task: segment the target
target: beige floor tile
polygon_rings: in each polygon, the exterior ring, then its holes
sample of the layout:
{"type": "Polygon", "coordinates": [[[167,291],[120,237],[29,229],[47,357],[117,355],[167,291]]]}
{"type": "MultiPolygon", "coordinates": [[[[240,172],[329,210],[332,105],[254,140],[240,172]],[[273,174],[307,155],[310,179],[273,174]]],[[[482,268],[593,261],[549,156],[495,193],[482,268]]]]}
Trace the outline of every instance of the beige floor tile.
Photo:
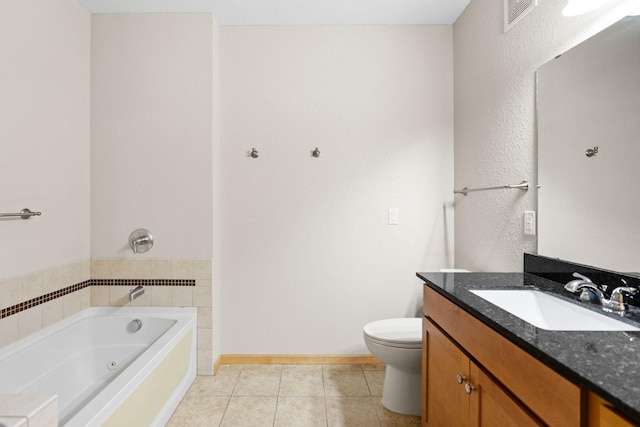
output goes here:
{"type": "Polygon", "coordinates": [[[326,371],[330,371],[341,370],[339,371],[350,370],[361,371],[363,366],[362,364],[330,364],[328,365],[322,365],[323,370],[326,371]]]}
{"type": "Polygon", "coordinates": [[[236,396],[232,397],[222,420],[221,427],[271,427],[273,426],[277,402],[277,397],[243,397],[236,396]]]}
{"type": "Polygon", "coordinates": [[[281,376],[281,367],[279,370],[257,369],[249,369],[243,368],[240,374],[233,393],[236,396],[277,396],[278,394],[281,376]]]}
{"type": "Polygon", "coordinates": [[[242,370],[243,366],[244,365],[236,364],[221,364],[218,369],[218,373],[227,372],[238,372],[238,373],[242,370]]]}
{"type": "Polygon", "coordinates": [[[194,396],[186,396],[181,403],[169,421],[166,427],[212,427],[219,426],[229,402],[230,397],[194,396]]]}
{"type": "Polygon", "coordinates": [[[363,370],[368,371],[385,371],[387,365],[380,363],[377,364],[363,364],[362,366],[363,370]]]}
{"type": "Polygon", "coordinates": [[[327,397],[326,402],[328,427],[375,427],[380,425],[374,404],[370,397],[327,397]]]}
{"type": "Polygon", "coordinates": [[[325,397],[279,397],[276,411],[274,427],[326,427],[327,423],[325,401],[325,397]]]}
{"type": "Polygon", "coordinates": [[[283,367],[279,392],[279,396],[319,396],[324,397],[323,374],[321,366],[317,365],[286,365],[283,367]]]}
{"type": "Polygon", "coordinates": [[[220,370],[215,376],[197,376],[190,388],[188,392],[188,396],[231,396],[233,392],[239,376],[240,371],[231,371],[227,370],[223,371],[220,370]]]}
{"type": "Polygon", "coordinates": [[[382,396],[383,389],[384,385],[385,371],[364,371],[364,374],[371,396],[382,396]]]}
{"type": "Polygon", "coordinates": [[[283,368],[283,365],[277,364],[246,364],[244,365],[235,365],[237,366],[241,366],[243,371],[252,371],[273,372],[281,372],[283,368]]]}
{"type": "Polygon", "coordinates": [[[362,370],[359,371],[324,371],[323,375],[324,379],[325,396],[371,396],[362,370]]]}
{"type": "Polygon", "coordinates": [[[420,427],[421,423],[421,418],[418,416],[403,415],[390,411],[383,406],[380,397],[370,397],[376,409],[376,412],[380,421],[381,427],[420,427]]]}
{"type": "Polygon", "coordinates": [[[171,427],[214,427],[218,426],[233,427],[251,426],[302,427],[326,426],[331,427],[415,427],[420,426],[420,417],[407,416],[391,412],[382,406],[381,399],[385,370],[375,365],[226,365],[221,365],[216,376],[198,376],[167,425],[171,427]]]}

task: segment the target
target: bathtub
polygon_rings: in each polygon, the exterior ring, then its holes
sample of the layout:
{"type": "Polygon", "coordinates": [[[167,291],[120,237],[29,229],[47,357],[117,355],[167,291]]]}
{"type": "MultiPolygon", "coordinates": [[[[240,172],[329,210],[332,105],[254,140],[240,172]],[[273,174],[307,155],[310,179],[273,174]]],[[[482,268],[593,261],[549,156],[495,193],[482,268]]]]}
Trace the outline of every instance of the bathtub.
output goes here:
{"type": "Polygon", "coordinates": [[[144,308],[126,307],[122,308],[90,308],[48,327],[15,343],[0,349],[0,394],[58,395],[59,425],[67,427],[106,426],[163,426],[170,417],[196,376],[196,308],[144,308]],[[138,324],[135,319],[139,320],[142,326],[135,332],[138,324]]]}

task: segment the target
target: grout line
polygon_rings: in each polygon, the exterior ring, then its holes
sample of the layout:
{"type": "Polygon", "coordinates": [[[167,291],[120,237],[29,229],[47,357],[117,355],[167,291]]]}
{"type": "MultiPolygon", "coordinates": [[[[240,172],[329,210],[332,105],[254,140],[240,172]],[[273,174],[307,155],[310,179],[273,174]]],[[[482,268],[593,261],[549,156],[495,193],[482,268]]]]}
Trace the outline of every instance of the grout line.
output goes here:
{"type": "Polygon", "coordinates": [[[284,370],[283,366],[281,366],[279,380],[278,385],[278,389],[276,393],[276,404],[274,413],[273,418],[272,426],[275,427],[275,425],[277,414],[278,406],[280,398],[280,395],[279,395],[282,382],[282,377],[284,370]]]}
{"type": "Polygon", "coordinates": [[[327,399],[325,395],[324,399],[325,415],[325,426],[328,427],[329,423],[329,418],[327,404],[327,399]]]}
{"type": "Polygon", "coordinates": [[[329,425],[329,418],[327,401],[327,397],[325,383],[325,371],[324,366],[321,365],[322,378],[323,386],[324,403],[325,411],[325,418],[326,426],[328,427],[329,425]]]}
{"type": "Polygon", "coordinates": [[[369,396],[373,396],[372,394],[371,387],[367,378],[367,376],[365,372],[363,370],[363,374],[365,382],[367,386],[369,392],[369,396]]]}

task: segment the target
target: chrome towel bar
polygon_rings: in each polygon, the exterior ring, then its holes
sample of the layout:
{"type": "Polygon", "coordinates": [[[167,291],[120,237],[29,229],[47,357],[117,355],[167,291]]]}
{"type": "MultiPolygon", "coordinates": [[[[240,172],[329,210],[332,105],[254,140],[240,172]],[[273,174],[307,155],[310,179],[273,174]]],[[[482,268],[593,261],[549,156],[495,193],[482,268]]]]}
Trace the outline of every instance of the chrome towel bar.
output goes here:
{"type": "Polygon", "coordinates": [[[39,216],[42,214],[39,211],[35,212],[27,208],[24,208],[26,209],[22,209],[19,213],[0,213],[0,217],[20,217],[23,219],[28,219],[32,217],[33,216],[39,216]]]}
{"type": "Polygon", "coordinates": [[[469,192],[484,191],[488,190],[505,189],[520,189],[524,191],[528,191],[529,187],[529,183],[525,180],[518,184],[514,184],[492,187],[478,188],[474,189],[470,189],[466,187],[460,190],[455,190],[452,192],[459,194],[463,194],[465,197],[469,192]]]}

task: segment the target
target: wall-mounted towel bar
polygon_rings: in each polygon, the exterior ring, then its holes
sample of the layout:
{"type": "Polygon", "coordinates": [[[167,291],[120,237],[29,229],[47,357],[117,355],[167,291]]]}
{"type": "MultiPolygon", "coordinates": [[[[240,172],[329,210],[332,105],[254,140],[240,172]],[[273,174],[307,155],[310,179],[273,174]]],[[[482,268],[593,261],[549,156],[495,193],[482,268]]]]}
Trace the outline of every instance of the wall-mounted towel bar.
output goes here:
{"type": "Polygon", "coordinates": [[[453,190],[454,193],[462,194],[465,196],[470,192],[483,191],[501,189],[520,189],[524,191],[528,191],[529,187],[529,183],[525,180],[518,184],[514,184],[492,187],[481,188],[473,189],[469,189],[466,187],[460,190],[453,190]]]}
{"type": "Polygon", "coordinates": [[[39,216],[42,214],[39,211],[35,212],[27,208],[24,208],[26,209],[22,209],[19,213],[0,213],[0,217],[20,217],[23,219],[28,219],[32,217],[33,216],[39,216]]]}

